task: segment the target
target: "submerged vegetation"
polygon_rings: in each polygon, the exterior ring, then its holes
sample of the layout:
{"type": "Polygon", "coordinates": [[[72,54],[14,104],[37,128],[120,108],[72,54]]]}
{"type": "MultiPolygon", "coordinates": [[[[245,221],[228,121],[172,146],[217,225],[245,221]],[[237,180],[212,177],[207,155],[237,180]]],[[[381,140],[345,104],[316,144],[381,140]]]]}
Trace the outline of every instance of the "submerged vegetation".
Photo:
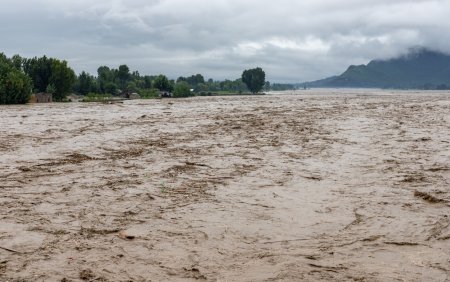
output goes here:
{"type": "Polygon", "coordinates": [[[156,75],[142,75],[137,71],[131,71],[127,65],[120,65],[117,69],[106,66],[100,66],[97,70],[97,74],[93,75],[83,71],[78,76],[66,61],[44,56],[29,59],[16,55],[10,58],[0,52],[0,104],[22,104],[28,102],[32,93],[51,93],[55,102],[67,101],[67,96],[72,93],[83,96],[82,101],[103,101],[117,97],[127,98],[134,94],[138,94],[140,98],[148,99],[161,97],[161,92],[169,93],[169,96],[178,98],[194,96],[229,95],[257,93],[263,90],[267,91],[271,89],[271,84],[265,81],[265,72],[260,68],[245,70],[241,78],[233,80],[215,81],[211,79],[206,80],[202,74],[196,74],[186,77],[180,76],[176,81],[162,74],[156,75]]]}

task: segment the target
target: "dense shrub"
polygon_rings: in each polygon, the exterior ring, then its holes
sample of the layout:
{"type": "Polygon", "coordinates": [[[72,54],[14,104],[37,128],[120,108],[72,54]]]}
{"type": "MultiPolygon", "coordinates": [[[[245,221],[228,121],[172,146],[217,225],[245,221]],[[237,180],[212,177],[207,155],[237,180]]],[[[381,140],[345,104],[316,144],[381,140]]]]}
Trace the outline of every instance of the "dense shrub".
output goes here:
{"type": "Polygon", "coordinates": [[[186,82],[183,81],[179,82],[175,85],[174,90],[173,96],[176,97],[187,97],[194,96],[194,94],[191,90],[190,85],[186,82]]]}
{"type": "Polygon", "coordinates": [[[143,99],[148,99],[159,98],[159,91],[160,90],[152,88],[154,89],[142,89],[138,91],[138,93],[141,97],[143,99]]]}

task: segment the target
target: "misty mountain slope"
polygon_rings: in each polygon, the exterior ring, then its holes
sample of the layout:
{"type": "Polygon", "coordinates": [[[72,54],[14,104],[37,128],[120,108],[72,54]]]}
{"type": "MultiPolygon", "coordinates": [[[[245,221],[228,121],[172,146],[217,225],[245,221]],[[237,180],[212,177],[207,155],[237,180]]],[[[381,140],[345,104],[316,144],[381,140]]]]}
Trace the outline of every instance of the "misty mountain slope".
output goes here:
{"type": "Polygon", "coordinates": [[[430,88],[432,89],[446,86],[450,87],[450,55],[425,49],[412,49],[408,54],[400,57],[387,60],[373,60],[366,65],[350,66],[345,72],[338,76],[323,80],[308,83],[304,84],[311,87],[356,87],[379,88],[430,88]]]}

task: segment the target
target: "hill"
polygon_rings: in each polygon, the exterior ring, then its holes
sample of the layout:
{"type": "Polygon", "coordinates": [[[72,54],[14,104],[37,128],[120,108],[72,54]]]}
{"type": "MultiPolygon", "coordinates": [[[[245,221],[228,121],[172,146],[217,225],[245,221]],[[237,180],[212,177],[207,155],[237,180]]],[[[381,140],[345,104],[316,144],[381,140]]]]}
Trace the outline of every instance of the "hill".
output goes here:
{"type": "Polygon", "coordinates": [[[388,88],[411,89],[446,89],[450,88],[450,55],[422,48],[418,49],[412,49],[405,55],[387,60],[373,60],[366,65],[350,66],[345,72],[340,75],[312,82],[303,83],[299,86],[316,87],[350,87],[373,88],[388,88]]]}

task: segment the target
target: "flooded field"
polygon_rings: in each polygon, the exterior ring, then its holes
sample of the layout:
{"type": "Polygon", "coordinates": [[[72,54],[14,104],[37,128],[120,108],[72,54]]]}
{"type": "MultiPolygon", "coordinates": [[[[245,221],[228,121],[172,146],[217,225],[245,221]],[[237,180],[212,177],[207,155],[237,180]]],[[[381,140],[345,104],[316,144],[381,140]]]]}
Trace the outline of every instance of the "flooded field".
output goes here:
{"type": "Polygon", "coordinates": [[[293,95],[272,95],[249,97],[202,97],[174,100],[138,100],[115,104],[82,103],[0,106],[0,281],[318,281],[448,281],[450,277],[450,93],[417,92],[317,91],[310,90],[293,95]]]}

